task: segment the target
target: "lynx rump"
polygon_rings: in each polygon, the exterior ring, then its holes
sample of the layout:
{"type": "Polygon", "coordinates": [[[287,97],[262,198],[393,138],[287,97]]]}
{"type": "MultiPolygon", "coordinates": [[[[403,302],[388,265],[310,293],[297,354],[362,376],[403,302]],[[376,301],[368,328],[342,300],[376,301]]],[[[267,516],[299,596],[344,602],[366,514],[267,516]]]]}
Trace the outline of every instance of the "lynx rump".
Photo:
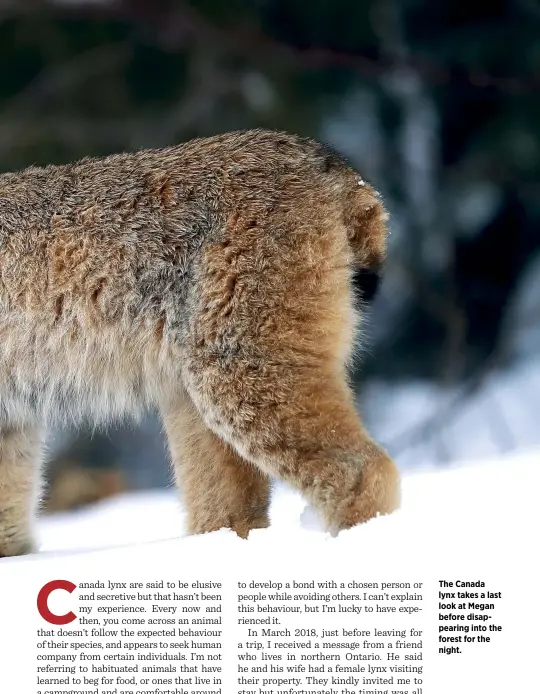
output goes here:
{"type": "Polygon", "coordinates": [[[269,479],[274,476],[295,485],[320,511],[333,532],[394,510],[399,504],[399,477],[393,462],[362,428],[346,376],[357,319],[351,277],[355,269],[380,267],[385,255],[386,215],[377,193],[337,155],[317,142],[282,133],[247,130],[188,142],[182,145],[5,174],[0,179],[0,557],[33,551],[32,522],[38,502],[44,426],[87,419],[98,424],[155,407],[161,412],[178,481],[184,492],[191,532],[198,533],[229,527],[245,538],[251,529],[268,526],[269,479]]]}

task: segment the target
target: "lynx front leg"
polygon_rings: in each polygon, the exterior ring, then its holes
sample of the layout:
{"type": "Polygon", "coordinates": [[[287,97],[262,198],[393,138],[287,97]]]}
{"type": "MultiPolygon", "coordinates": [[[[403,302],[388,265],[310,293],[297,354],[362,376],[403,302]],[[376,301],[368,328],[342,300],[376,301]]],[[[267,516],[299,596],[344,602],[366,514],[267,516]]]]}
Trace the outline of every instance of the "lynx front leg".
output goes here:
{"type": "Polygon", "coordinates": [[[20,428],[22,429],[6,428],[0,430],[0,557],[14,556],[28,553],[33,551],[32,524],[38,501],[40,482],[40,462],[42,446],[42,437],[40,431],[32,427],[20,428]]]}
{"type": "Polygon", "coordinates": [[[188,525],[190,533],[202,533],[214,531],[224,527],[231,528],[241,537],[246,538],[250,530],[268,527],[269,483],[268,477],[240,457],[231,447],[216,436],[204,423],[187,395],[172,406],[168,406],[163,416],[177,481],[183,491],[188,511],[188,525]]]}

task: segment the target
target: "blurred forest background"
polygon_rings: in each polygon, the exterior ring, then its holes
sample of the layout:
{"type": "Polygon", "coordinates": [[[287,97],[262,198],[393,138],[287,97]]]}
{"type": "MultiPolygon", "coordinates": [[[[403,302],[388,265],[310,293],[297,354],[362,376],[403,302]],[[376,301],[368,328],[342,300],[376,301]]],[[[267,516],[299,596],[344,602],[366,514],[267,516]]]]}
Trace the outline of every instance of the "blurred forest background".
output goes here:
{"type": "MultiPolygon", "coordinates": [[[[15,170],[32,164],[63,163],[85,156],[174,144],[196,136],[249,127],[283,128],[326,141],[347,157],[383,194],[392,217],[390,253],[382,287],[367,311],[364,356],[354,376],[359,405],[370,428],[404,467],[486,455],[540,443],[540,3],[535,0],[207,0],[0,0],[0,169],[15,170]]],[[[159,422],[151,417],[139,427],[119,425],[106,432],[56,432],[51,441],[49,508],[64,508],[122,491],[168,484],[170,476],[159,422]]]]}

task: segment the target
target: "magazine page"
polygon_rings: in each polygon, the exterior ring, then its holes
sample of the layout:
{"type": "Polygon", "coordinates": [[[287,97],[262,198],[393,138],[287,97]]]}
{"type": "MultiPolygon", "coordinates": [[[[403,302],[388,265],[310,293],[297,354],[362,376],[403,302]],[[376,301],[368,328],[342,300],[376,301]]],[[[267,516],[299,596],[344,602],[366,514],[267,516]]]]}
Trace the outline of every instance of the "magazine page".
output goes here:
{"type": "Polygon", "coordinates": [[[47,0],[33,3],[0,1],[0,694],[532,694],[538,691],[537,498],[540,481],[540,277],[538,9],[533,1],[481,4],[448,0],[348,0],[228,2],[217,0],[47,0]]]}

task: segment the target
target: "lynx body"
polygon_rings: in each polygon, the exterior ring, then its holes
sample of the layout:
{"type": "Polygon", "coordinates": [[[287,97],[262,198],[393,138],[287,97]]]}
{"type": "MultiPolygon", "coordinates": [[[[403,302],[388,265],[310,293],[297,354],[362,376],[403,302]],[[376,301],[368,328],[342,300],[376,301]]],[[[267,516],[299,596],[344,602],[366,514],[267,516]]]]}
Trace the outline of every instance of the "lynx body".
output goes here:
{"type": "Polygon", "coordinates": [[[357,318],[351,280],[353,270],[378,267],[385,257],[386,215],[376,192],[336,154],[312,140],[266,131],[245,131],[196,140],[163,150],[149,150],[0,175],[0,557],[33,551],[32,525],[40,490],[40,462],[44,426],[89,420],[98,424],[156,407],[162,414],[177,478],[184,492],[191,533],[230,527],[242,536],[268,524],[269,477],[291,482],[320,510],[330,529],[339,530],[397,508],[400,482],[393,463],[365,432],[355,410],[347,376],[357,318]]]}

